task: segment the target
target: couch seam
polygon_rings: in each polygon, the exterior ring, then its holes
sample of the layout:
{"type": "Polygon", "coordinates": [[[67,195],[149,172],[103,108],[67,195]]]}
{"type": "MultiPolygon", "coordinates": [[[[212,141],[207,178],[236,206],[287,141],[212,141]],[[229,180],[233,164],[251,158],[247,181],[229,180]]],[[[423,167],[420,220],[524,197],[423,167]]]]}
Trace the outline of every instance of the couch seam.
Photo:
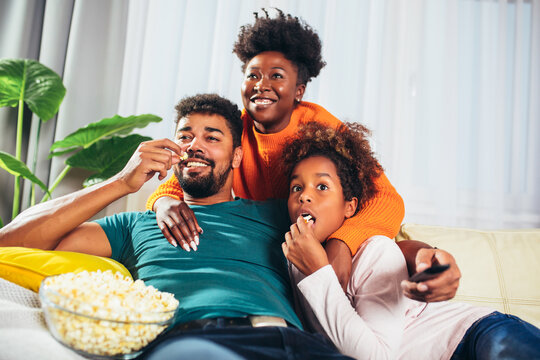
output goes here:
{"type": "Polygon", "coordinates": [[[502,271],[502,263],[500,258],[499,253],[495,244],[495,240],[493,238],[492,234],[488,239],[489,246],[490,246],[493,254],[496,265],[497,275],[504,311],[509,314],[510,308],[507,296],[507,292],[504,280],[504,275],[502,271]]]}

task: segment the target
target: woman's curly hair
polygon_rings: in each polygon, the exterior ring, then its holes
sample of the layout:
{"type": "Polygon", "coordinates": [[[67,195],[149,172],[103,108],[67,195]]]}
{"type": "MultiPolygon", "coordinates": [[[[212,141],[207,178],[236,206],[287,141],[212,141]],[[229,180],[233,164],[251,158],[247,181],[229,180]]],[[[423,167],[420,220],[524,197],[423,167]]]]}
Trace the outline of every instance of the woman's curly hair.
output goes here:
{"type": "Polygon", "coordinates": [[[302,20],[289,14],[285,15],[280,9],[276,9],[277,17],[271,19],[266,9],[262,9],[266,16],[260,17],[255,13],[255,23],[241,26],[238,38],[233,47],[233,51],[243,63],[242,71],[244,71],[247,64],[254,56],[266,51],[276,51],[280,52],[297,67],[298,75],[298,84],[305,84],[318,75],[320,71],[326,64],[322,59],[320,38],[314,30],[302,20]]]}
{"type": "Polygon", "coordinates": [[[300,128],[296,137],[286,143],[283,154],[283,164],[289,180],[296,165],[303,160],[315,156],[323,156],[334,162],[342,187],[345,200],[349,201],[355,196],[358,200],[357,213],[378,191],[374,181],[381,173],[383,169],[374,156],[367,138],[371,131],[359,123],[346,123],[335,129],[319,123],[313,122],[305,125],[300,128]]]}

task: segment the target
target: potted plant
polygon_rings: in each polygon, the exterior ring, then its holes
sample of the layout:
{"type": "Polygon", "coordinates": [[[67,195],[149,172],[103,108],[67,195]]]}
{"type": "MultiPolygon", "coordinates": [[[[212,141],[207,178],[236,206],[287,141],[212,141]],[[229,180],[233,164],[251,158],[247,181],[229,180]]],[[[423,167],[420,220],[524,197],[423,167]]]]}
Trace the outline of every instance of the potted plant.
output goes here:
{"type": "MultiPolygon", "coordinates": [[[[36,139],[36,150],[39,139],[39,127],[57,113],[66,91],[61,79],[55,72],[37,61],[26,59],[0,59],[0,107],[10,106],[17,107],[17,138],[15,155],[0,151],[0,167],[15,176],[15,182],[13,198],[12,219],[20,213],[20,192],[23,179],[31,183],[30,206],[35,203],[35,185],[39,186],[45,193],[41,201],[49,199],[52,192],[72,168],[81,168],[90,170],[93,174],[84,181],[83,186],[88,186],[107,179],[122,169],[140,143],[152,138],[132,133],[134,129],[144,127],[153,122],[160,122],[161,118],[151,114],[123,117],[117,115],[91,123],[77,130],[63,139],[55,142],[51,147],[49,157],[71,154],[65,161],[65,168],[49,187],[35,175],[35,168],[37,153],[33,155],[32,170],[21,160],[24,103],[40,119],[36,139]]],[[[0,228],[4,224],[0,218],[0,228]]]]}

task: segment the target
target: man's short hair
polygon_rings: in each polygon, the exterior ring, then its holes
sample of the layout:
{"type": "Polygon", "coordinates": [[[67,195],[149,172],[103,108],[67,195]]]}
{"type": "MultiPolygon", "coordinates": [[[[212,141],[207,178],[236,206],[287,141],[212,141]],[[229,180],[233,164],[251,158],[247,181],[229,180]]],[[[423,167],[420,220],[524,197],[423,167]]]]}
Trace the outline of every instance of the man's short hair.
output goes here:
{"type": "Polygon", "coordinates": [[[243,128],[243,124],[240,111],[236,105],[230,101],[216,94],[196,94],[198,95],[183,98],[176,106],[177,116],[175,122],[177,123],[182,118],[194,113],[214,114],[219,115],[225,118],[228,126],[232,134],[233,140],[233,145],[235,148],[241,145],[241,139],[243,128]]]}

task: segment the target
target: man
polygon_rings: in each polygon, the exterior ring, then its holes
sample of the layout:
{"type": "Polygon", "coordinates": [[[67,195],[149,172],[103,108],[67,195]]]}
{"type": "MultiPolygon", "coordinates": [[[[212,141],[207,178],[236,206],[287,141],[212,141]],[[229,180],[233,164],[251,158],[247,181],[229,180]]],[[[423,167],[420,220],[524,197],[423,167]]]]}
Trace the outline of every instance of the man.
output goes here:
{"type": "Polygon", "coordinates": [[[166,139],[142,143],[123,170],[112,178],[100,184],[28,209],[0,231],[0,246],[19,246],[74,251],[113,258],[123,263],[134,276],[161,290],[174,293],[180,303],[175,329],[159,340],[149,356],[159,358],[181,355],[191,359],[202,358],[238,359],[242,358],[265,359],[346,359],[320,337],[300,331],[301,325],[292,308],[292,298],[285,259],[281,251],[283,235],[289,227],[288,215],[272,202],[256,202],[232,198],[232,169],[239,167],[242,156],[240,141],[242,126],[239,109],[227,100],[215,95],[198,95],[182,100],[177,106],[177,124],[174,142],[166,139]],[[157,172],[162,180],[172,166],[185,192],[185,199],[205,232],[201,235],[198,251],[189,252],[177,250],[166,241],[157,225],[154,212],[120,214],[93,222],[85,222],[103,208],[120,197],[135,192],[157,172]],[[187,153],[188,159],[180,159],[182,153],[187,153]]]}

